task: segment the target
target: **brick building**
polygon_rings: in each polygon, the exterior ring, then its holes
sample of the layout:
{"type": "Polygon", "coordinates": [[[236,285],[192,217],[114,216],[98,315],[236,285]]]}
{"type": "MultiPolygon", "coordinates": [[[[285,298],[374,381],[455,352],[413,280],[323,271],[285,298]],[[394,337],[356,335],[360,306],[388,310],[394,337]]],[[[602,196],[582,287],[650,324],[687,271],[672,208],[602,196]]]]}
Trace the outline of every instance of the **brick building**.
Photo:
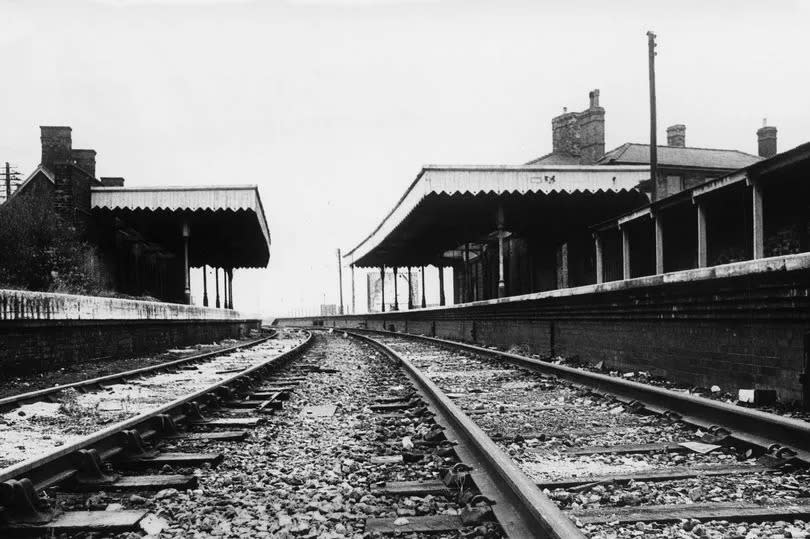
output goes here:
{"type": "MultiPolygon", "coordinates": [[[[766,126],[757,131],[759,146],[759,157],[737,150],[690,147],[686,146],[686,125],[678,124],[667,128],[667,145],[658,147],[658,198],[663,198],[750,165],[762,159],[776,154],[776,127],[766,126]]],[[[527,163],[527,165],[650,165],[650,144],[625,143],[605,153],[605,109],[599,105],[599,89],[590,92],[590,107],[580,112],[565,112],[552,119],[553,148],[551,152],[527,163]]],[[[644,182],[639,188],[650,196],[652,190],[649,182],[644,182]]]]}
{"type": "MultiPolygon", "coordinates": [[[[13,194],[9,202],[23,203],[31,197],[44,200],[53,207],[55,218],[72,227],[96,249],[86,260],[86,269],[99,288],[125,295],[151,297],[164,301],[190,303],[189,269],[193,267],[214,266],[218,282],[222,270],[224,302],[220,303],[217,281],[216,306],[232,307],[231,281],[235,267],[265,267],[269,259],[270,237],[257,186],[125,187],[123,177],[96,177],[96,151],[72,148],[72,129],[66,126],[41,126],[41,162],[13,194]]],[[[204,305],[208,304],[207,283],[204,279],[204,305]]]]}

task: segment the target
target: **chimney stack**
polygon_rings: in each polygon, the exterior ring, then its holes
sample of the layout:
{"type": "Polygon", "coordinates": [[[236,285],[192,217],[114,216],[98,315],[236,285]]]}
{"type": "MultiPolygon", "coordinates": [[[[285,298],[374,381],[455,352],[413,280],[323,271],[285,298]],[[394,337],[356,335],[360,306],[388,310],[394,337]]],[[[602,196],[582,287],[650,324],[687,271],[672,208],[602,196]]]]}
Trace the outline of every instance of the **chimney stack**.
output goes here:
{"type": "Polygon", "coordinates": [[[96,151],[91,149],[73,149],[71,153],[74,163],[85,172],[94,178],[95,178],[96,155],[96,151]]]}
{"type": "Polygon", "coordinates": [[[552,140],[554,153],[564,153],[575,156],[580,156],[580,138],[579,127],[577,122],[576,113],[568,112],[565,107],[562,114],[552,119],[552,140]]]}
{"type": "Polygon", "coordinates": [[[582,164],[593,164],[604,155],[605,146],[604,131],[604,122],[605,109],[599,106],[599,90],[595,89],[589,93],[589,108],[581,112],[568,112],[565,107],[562,114],[552,119],[553,152],[568,154],[572,156],[579,157],[582,164]]]}
{"type": "Polygon", "coordinates": [[[763,127],[757,130],[758,144],[758,155],[764,158],[768,158],[777,154],[777,128],[772,126],[767,126],[767,119],[763,119],[763,127]]]}
{"type": "Polygon", "coordinates": [[[686,126],[682,124],[677,124],[671,126],[666,129],[667,135],[667,145],[671,147],[685,147],[685,136],[686,126]]]}
{"type": "Polygon", "coordinates": [[[72,157],[71,152],[72,147],[71,132],[71,128],[67,126],[40,126],[41,132],[41,147],[42,151],[41,160],[41,165],[50,171],[54,171],[56,163],[61,162],[70,162],[72,157]]]}
{"type": "Polygon", "coordinates": [[[600,93],[599,89],[594,89],[589,94],[589,108],[578,114],[578,120],[580,136],[581,160],[582,164],[593,164],[605,154],[605,109],[599,106],[599,97],[600,93]]]}

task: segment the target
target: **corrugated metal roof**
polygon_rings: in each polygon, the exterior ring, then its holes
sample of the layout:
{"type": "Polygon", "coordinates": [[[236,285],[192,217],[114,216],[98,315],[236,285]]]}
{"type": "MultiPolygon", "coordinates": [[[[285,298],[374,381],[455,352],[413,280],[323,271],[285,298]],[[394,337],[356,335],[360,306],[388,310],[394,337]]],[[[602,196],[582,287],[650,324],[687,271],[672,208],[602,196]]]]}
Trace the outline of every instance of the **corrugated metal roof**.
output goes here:
{"type": "Polygon", "coordinates": [[[238,186],[170,186],[148,187],[91,187],[91,208],[142,210],[195,211],[199,210],[212,211],[237,211],[241,210],[252,211],[256,214],[269,249],[270,237],[257,186],[253,185],[240,185],[238,186]]]}
{"type": "Polygon", "coordinates": [[[515,193],[520,194],[537,193],[614,192],[629,191],[636,188],[640,181],[649,179],[649,168],[645,166],[564,166],[445,166],[431,165],[423,168],[404,194],[375,230],[345,256],[351,260],[358,260],[379,245],[420,203],[424,198],[432,194],[460,195],[465,194],[502,194],[515,193]]]}
{"type": "MultiPolygon", "coordinates": [[[[658,146],[658,165],[700,168],[709,168],[735,170],[746,167],[761,160],[760,157],[735,150],[684,147],[658,146]]],[[[638,164],[649,163],[651,147],[647,144],[625,143],[617,148],[606,153],[597,163],[602,164],[638,164]]]]}

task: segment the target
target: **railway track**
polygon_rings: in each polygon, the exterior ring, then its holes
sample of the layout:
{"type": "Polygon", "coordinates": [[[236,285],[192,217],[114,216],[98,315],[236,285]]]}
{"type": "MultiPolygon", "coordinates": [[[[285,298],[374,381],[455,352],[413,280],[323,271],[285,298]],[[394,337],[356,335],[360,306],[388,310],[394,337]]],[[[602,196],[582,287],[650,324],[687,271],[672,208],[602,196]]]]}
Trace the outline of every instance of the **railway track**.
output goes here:
{"type": "MultiPolygon", "coordinates": [[[[421,372],[435,392],[462,412],[458,421],[474,423],[481,432],[474,437],[494,443],[529,478],[534,490],[553,502],[554,511],[546,512],[546,520],[555,522],[560,510],[579,532],[550,527],[527,537],[574,537],[577,532],[592,537],[810,537],[810,475],[807,471],[810,427],[808,423],[620,379],[500,352],[436,339],[381,332],[363,332],[410,369],[421,372]]],[[[425,483],[413,487],[413,492],[438,488],[438,484],[425,483]]],[[[549,505],[542,501],[540,511],[547,511],[549,505]]]]}
{"type": "MultiPolygon", "coordinates": [[[[196,484],[196,478],[189,474],[151,475],[121,475],[124,470],[184,466],[216,465],[224,458],[221,453],[190,453],[160,452],[160,444],[167,441],[189,439],[201,441],[242,440],[249,434],[246,430],[233,430],[253,427],[265,420],[262,413],[279,407],[288,389],[285,384],[261,384],[310,346],[312,337],[307,333],[294,348],[279,354],[266,350],[260,361],[244,362],[240,368],[220,371],[217,382],[193,390],[184,395],[105,427],[39,456],[0,469],[0,537],[21,534],[87,532],[112,532],[132,529],[148,515],[141,510],[83,511],[58,511],[49,500],[54,492],[120,490],[146,491],[171,488],[190,488],[196,484]]],[[[246,347],[241,345],[229,350],[220,350],[160,365],[6,399],[8,406],[44,399],[66,389],[110,388],[110,383],[188,366],[192,362],[199,362],[246,347]]],[[[267,347],[266,338],[247,344],[267,347]]]]}
{"type": "Polygon", "coordinates": [[[63,391],[73,389],[84,392],[99,389],[105,385],[124,382],[149,374],[169,371],[203,362],[215,357],[254,346],[273,338],[278,334],[275,330],[270,330],[267,335],[232,346],[223,347],[211,351],[192,354],[181,358],[152,365],[70,383],[55,385],[47,388],[21,393],[0,399],[0,413],[34,402],[51,401],[63,391]]]}

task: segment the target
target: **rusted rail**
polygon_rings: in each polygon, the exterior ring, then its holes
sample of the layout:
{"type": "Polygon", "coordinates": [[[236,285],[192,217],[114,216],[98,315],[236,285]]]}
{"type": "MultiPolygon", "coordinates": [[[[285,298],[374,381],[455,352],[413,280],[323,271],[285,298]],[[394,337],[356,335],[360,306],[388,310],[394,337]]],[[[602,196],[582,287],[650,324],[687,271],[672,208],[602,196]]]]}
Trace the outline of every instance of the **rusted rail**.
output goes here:
{"type": "Polygon", "coordinates": [[[352,331],[348,333],[354,337],[368,342],[402,365],[405,372],[420,392],[422,397],[436,412],[436,421],[444,427],[446,436],[457,441],[456,452],[463,462],[473,467],[472,478],[483,495],[495,502],[492,509],[505,534],[510,538],[573,539],[585,537],[569,518],[564,515],[511,460],[449,397],[411,363],[385,345],[367,336],[352,331]]]}
{"type": "Polygon", "coordinates": [[[36,492],[74,478],[78,475],[103,475],[99,465],[106,461],[113,461],[119,457],[131,456],[143,451],[140,442],[175,434],[178,426],[196,419],[203,419],[201,413],[207,409],[218,404],[221,400],[244,392],[272,371],[281,367],[308,348],[312,342],[312,334],[308,333],[305,341],[294,348],[222,380],[208,387],[185,396],[152,410],[115,424],[42,456],[10,466],[0,470],[0,532],[2,532],[2,522],[29,522],[35,524],[47,523],[48,516],[38,502],[36,492]]]}
{"type": "Polygon", "coordinates": [[[162,363],[103,376],[55,386],[2,398],[0,398],[0,412],[28,403],[41,401],[64,390],[72,388],[84,388],[106,383],[113,383],[139,376],[205,360],[241,349],[257,345],[275,337],[278,333],[273,330],[272,334],[240,344],[212,351],[195,354],[182,358],[162,363]]]}
{"type": "Polygon", "coordinates": [[[761,411],[673,391],[667,389],[580,369],[553,364],[548,362],[511,353],[453,341],[419,335],[366,329],[360,331],[413,339],[449,348],[465,350],[507,361],[512,364],[546,374],[616,396],[618,400],[627,403],[635,401],[652,413],[673,415],[689,424],[714,431],[718,427],[725,429],[729,438],[764,449],[785,458],[795,458],[810,464],[810,423],[761,411]]]}

